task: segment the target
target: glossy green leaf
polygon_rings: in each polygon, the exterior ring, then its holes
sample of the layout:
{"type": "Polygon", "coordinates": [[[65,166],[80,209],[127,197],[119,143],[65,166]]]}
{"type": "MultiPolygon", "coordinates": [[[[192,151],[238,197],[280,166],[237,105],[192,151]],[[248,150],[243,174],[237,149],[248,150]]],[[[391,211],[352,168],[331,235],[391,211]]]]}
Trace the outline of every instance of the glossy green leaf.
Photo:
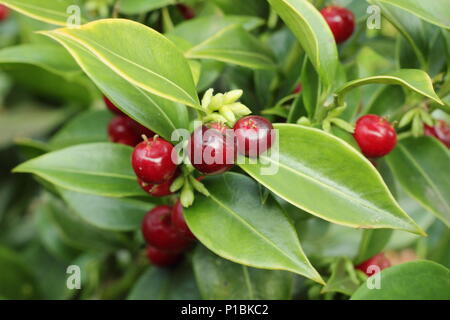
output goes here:
{"type": "Polygon", "coordinates": [[[53,45],[36,43],[37,44],[26,44],[5,48],[0,50],[0,64],[29,64],[37,66],[50,72],[55,73],[69,80],[81,74],[81,70],[71,56],[61,47],[57,45],[53,45]]]}
{"type": "Polygon", "coordinates": [[[255,37],[246,31],[239,25],[230,25],[217,33],[212,37],[198,45],[191,48],[185,53],[185,57],[192,59],[211,59],[256,69],[269,69],[275,67],[273,55],[268,48],[264,45],[255,37]]]}
{"type": "MultiPolygon", "coordinates": [[[[450,271],[446,268],[436,263],[428,261],[414,261],[391,267],[381,271],[380,277],[381,279],[381,289],[369,289],[366,283],[363,283],[359,289],[352,295],[351,300],[446,300],[450,299],[450,271]]],[[[372,278],[378,275],[374,275],[366,281],[370,282],[372,278]]]]}
{"type": "Polygon", "coordinates": [[[138,230],[141,226],[142,220],[145,214],[155,206],[153,204],[139,200],[124,198],[113,198],[87,194],[61,189],[59,191],[66,203],[86,222],[102,229],[117,231],[129,231],[138,230]]]}
{"type": "Polygon", "coordinates": [[[364,230],[363,236],[360,242],[360,245],[358,255],[355,260],[357,264],[363,262],[381,252],[385,247],[389,241],[394,230],[386,229],[381,229],[379,230],[364,230]]]}
{"type": "MultiPolygon", "coordinates": [[[[60,0],[56,1],[40,0],[1,0],[0,3],[5,5],[14,10],[20,13],[35,19],[48,23],[61,26],[66,26],[72,15],[76,13],[71,6],[76,6],[80,9],[81,3],[77,0],[60,0]]],[[[80,21],[82,24],[86,22],[85,18],[81,16],[80,21]]]]}
{"type": "Polygon", "coordinates": [[[193,266],[199,290],[203,299],[208,300],[259,300],[263,299],[274,300],[280,299],[287,300],[291,298],[293,286],[293,274],[283,271],[257,269],[234,263],[223,259],[214,254],[203,246],[197,246],[193,258],[193,266]]]}
{"type": "Polygon", "coordinates": [[[398,118],[403,112],[402,108],[405,104],[406,100],[405,94],[401,86],[393,86],[387,85],[378,89],[374,94],[368,104],[364,113],[375,114],[388,117],[391,121],[398,118]]]}
{"type": "Polygon", "coordinates": [[[199,108],[199,102],[191,70],[187,61],[173,43],[154,30],[131,20],[119,19],[106,19],[93,22],[78,28],[65,28],[47,32],[43,34],[66,41],[71,40],[96,57],[99,62],[107,66],[121,77],[142,90],[166,99],[199,108]]]}
{"type": "Polygon", "coordinates": [[[442,105],[443,103],[434,90],[432,81],[428,75],[423,70],[409,69],[403,69],[398,71],[393,72],[383,75],[368,77],[351,81],[345,84],[337,90],[337,94],[343,95],[350,90],[356,87],[369,84],[388,84],[401,85],[422,95],[429,98],[442,105]]]}
{"type": "Polygon", "coordinates": [[[124,145],[108,143],[95,143],[75,146],[52,152],[26,162],[15,168],[13,172],[21,172],[32,173],[60,187],[79,192],[105,196],[120,197],[140,195],[145,194],[136,181],[136,177],[131,166],[131,158],[132,148],[124,145]]]}
{"type": "Polygon", "coordinates": [[[190,228],[199,240],[209,249],[218,255],[231,261],[253,267],[266,269],[285,270],[301,274],[318,282],[322,282],[321,277],[309,262],[302,250],[295,230],[277,203],[273,200],[261,201],[258,184],[251,179],[242,175],[233,173],[227,173],[223,175],[208,178],[204,182],[210,193],[210,197],[196,196],[195,205],[185,210],[185,217],[190,228]]]}
{"type": "Polygon", "coordinates": [[[349,259],[344,257],[340,257],[335,260],[331,265],[331,274],[324,288],[322,289],[321,293],[337,292],[342,293],[349,296],[358,288],[360,284],[360,280],[356,277],[356,272],[352,263],[349,259]]]}
{"type": "Polygon", "coordinates": [[[113,116],[108,110],[98,110],[94,111],[87,111],[82,113],[73,119],[52,137],[49,143],[51,148],[56,149],[64,148],[70,146],[79,144],[99,142],[107,142],[108,140],[107,127],[109,122],[113,116]]]}
{"type": "Polygon", "coordinates": [[[263,16],[267,15],[268,4],[264,1],[256,0],[248,0],[236,2],[227,0],[210,0],[215,4],[221,9],[223,10],[226,15],[234,14],[243,15],[248,15],[255,16],[253,15],[263,16]]]}
{"type": "Polygon", "coordinates": [[[146,13],[145,12],[162,8],[171,5],[175,4],[177,2],[174,0],[154,0],[150,1],[146,0],[124,0],[126,1],[121,1],[120,6],[120,11],[125,14],[129,15],[146,13]]]}
{"type": "Polygon", "coordinates": [[[448,168],[450,161],[450,154],[446,147],[434,138],[426,137],[422,137],[417,139],[411,138],[401,140],[398,145],[390,155],[386,158],[388,164],[396,178],[408,194],[415,199],[428,210],[434,214],[446,224],[450,227],[450,176],[448,168]]]}
{"type": "Polygon", "coordinates": [[[420,229],[399,206],[384,183],[380,175],[369,161],[353,148],[342,140],[317,129],[287,124],[277,124],[273,127],[278,130],[279,150],[273,148],[269,155],[265,154],[261,155],[258,162],[240,164],[241,168],[266,187],[285,200],[310,213],[331,222],[357,228],[391,228],[404,230],[416,233],[423,233],[420,229]]]}
{"type": "Polygon", "coordinates": [[[333,82],[339,63],[337,49],[334,37],[330,29],[320,13],[308,0],[268,0],[271,5],[281,17],[297,38],[323,81],[330,86],[333,82]]]}
{"type": "Polygon", "coordinates": [[[151,267],[145,272],[135,284],[127,298],[129,300],[199,300],[199,295],[191,267],[184,263],[173,269],[151,267]]]}
{"type": "Polygon", "coordinates": [[[35,279],[25,262],[19,255],[10,249],[4,247],[0,247],[0,297],[13,300],[32,299],[38,299],[39,294],[35,279]]]}
{"type": "Polygon", "coordinates": [[[379,0],[379,1],[393,5],[409,12],[431,23],[450,30],[450,8],[449,4],[447,0],[434,0],[428,3],[424,1],[420,0],[379,0]]]}
{"type": "Polygon", "coordinates": [[[119,108],[132,118],[157,133],[164,138],[169,140],[173,131],[179,128],[185,128],[188,126],[189,118],[188,112],[185,106],[151,94],[141,89],[120,76],[90,52],[86,50],[76,42],[70,39],[62,37],[56,34],[51,34],[50,36],[61,43],[72,55],[87,74],[95,83],[115,104],[119,108]]]}

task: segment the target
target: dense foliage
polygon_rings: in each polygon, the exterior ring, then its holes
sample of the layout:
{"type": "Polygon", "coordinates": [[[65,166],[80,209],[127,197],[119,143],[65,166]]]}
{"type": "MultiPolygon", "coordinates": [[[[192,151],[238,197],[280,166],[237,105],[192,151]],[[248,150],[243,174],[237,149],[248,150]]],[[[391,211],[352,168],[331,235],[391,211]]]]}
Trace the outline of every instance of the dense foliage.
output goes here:
{"type": "Polygon", "coordinates": [[[0,298],[15,299],[450,299],[450,3],[446,0],[434,0],[426,6],[422,0],[185,0],[0,0],[0,298]],[[213,163],[194,154],[209,151],[217,158],[213,163]],[[173,134],[181,129],[188,133],[185,140],[173,134]],[[176,158],[172,156],[179,146],[185,147],[176,158]]]}

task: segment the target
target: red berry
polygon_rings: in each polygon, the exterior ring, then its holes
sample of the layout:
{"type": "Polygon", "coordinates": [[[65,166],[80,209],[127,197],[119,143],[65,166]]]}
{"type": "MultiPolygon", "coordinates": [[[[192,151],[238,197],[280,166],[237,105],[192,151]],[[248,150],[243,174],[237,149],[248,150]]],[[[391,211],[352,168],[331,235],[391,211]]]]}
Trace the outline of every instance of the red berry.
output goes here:
{"type": "Polygon", "coordinates": [[[434,137],[441,141],[442,143],[446,145],[449,150],[450,148],[450,125],[445,122],[445,121],[441,120],[433,127],[431,127],[427,125],[425,125],[425,135],[434,137]]]}
{"type": "Polygon", "coordinates": [[[379,253],[371,258],[356,266],[357,269],[362,271],[363,272],[368,276],[370,276],[378,272],[391,266],[390,262],[384,254],[385,253],[379,253]],[[375,267],[369,268],[372,266],[375,266],[379,268],[373,268],[375,267]]]}
{"type": "Polygon", "coordinates": [[[162,197],[167,196],[172,194],[171,190],[170,192],[170,187],[174,181],[178,176],[177,172],[173,177],[166,181],[161,184],[150,184],[138,178],[138,182],[142,189],[154,197],[162,197]]]}
{"type": "Polygon", "coordinates": [[[302,86],[300,82],[295,88],[293,92],[295,94],[299,94],[302,90],[302,86]]]}
{"type": "Polygon", "coordinates": [[[139,143],[135,148],[132,155],[132,166],[138,178],[148,183],[155,184],[161,184],[173,177],[176,171],[177,167],[176,163],[172,159],[172,152],[174,149],[170,143],[161,138],[157,137],[139,143]]]}
{"type": "Polygon", "coordinates": [[[194,167],[201,172],[208,175],[222,173],[233,167],[236,159],[236,149],[234,143],[233,135],[230,133],[231,129],[225,130],[220,125],[214,123],[202,126],[196,129],[192,135],[188,147],[188,153],[191,162],[194,167]],[[217,128],[222,128],[218,130],[217,128]]]}
{"type": "Polygon", "coordinates": [[[142,222],[142,233],[144,238],[148,244],[162,250],[165,250],[177,253],[181,252],[187,248],[191,242],[190,240],[178,232],[177,227],[172,222],[171,216],[172,208],[168,206],[162,205],[156,207],[147,213],[142,222]]]}
{"type": "Polygon", "coordinates": [[[190,239],[195,240],[196,238],[190,230],[185,220],[183,213],[183,207],[179,199],[176,204],[173,206],[172,211],[172,224],[177,228],[179,233],[180,233],[184,236],[190,239]]]}
{"type": "Polygon", "coordinates": [[[189,20],[195,18],[196,15],[194,10],[190,7],[184,4],[177,4],[177,7],[183,17],[187,20],[189,20]]]}
{"type": "Polygon", "coordinates": [[[137,134],[136,129],[136,125],[134,121],[130,118],[126,116],[117,116],[111,120],[108,126],[108,134],[111,141],[117,143],[128,145],[133,147],[141,141],[141,137],[137,134]]]}
{"type": "Polygon", "coordinates": [[[330,6],[321,10],[322,14],[329,26],[338,44],[343,42],[350,38],[354,31],[355,27],[355,18],[353,13],[348,9],[336,6],[330,6]]]}
{"type": "Polygon", "coordinates": [[[175,264],[179,260],[181,256],[180,254],[162,250],[159,249],[148,245],[147,250],[147,256],[150,262],[155,265],[161,267],[167,267],[175,264]]]}
{"type": "Polygon", "coordinates": [[[362,152],[366,157],[373,158],[381,157],[386,155],[393,150],[396,145],[397,137],[395,130],[386,120],[376,115],[365,115],[357,120],[354,135],[354,137],[360,147],[362,152]]]}
{"type": "Polygon", "coordinates": [[[109,110],[115,114],[120,115],[125,115],[120,109],[105,96],[103,96],[103,98],[104,102],[109,110]]]}
{"type": "Polygon", "coordinates": [[[9,11],[8,7],[7,7],[4,5],[0,4],[0,21],[3,21],[7,19],[9,15],[9,11]]]}
{"type": "Polygon", "coordinates": [[[270,149],[275,139],[275,132],[271,123],[271,122],[264,118],[259,116],[248,116],[237,121],[234,127],[237,147],[238,152],[250,157],[256,157],[267,150],[270,149]]]}

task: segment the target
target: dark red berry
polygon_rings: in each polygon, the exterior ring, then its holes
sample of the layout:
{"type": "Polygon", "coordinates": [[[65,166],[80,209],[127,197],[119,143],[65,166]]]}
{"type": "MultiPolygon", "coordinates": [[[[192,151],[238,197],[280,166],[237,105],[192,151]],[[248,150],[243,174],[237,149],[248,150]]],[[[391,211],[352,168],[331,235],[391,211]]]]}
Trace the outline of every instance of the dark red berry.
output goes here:
{"type": "Polygon", "coordinates": [[[300,82],[295,88],[293,92],[294,94],[298,94],[301,93],[302,89],[302,86],[300,82]]]}
{"type": "Polygon", "coordinates": [[[176,253],[181,252],[187,248],[191,242],[190,240],[177,231],[177,227],[173,225],[171,216],[172,212],[172,208],[168,206],[163,205],[156,207],[146,214],[142,223],[142,233],[144,238],[148,244],[162,250],[170,251],[176,253]]]}
{"type": "Polygon", "coordinates": [[[126,116],[117,116],[111,120],[108,126],[108,134],[111,141],[117,143],[128,145],[134,147],[143,139],[136,133],[136,123],[130,118],[126,116]]]}
{"type": "Polygon", "coordinates": [[[120,109],[105,96],[103,96],[103,99],[105,104],[109,110],[115,114],[120,115],[125,115],[120,109]]]}
{"type": "Polygon", "coordinates": [[[195,18],[196,15],[194,10],[190,7],[184,4],[177,4],[177,7],[183,17],[187,20],[189,20],[195,18]]]}
{"type": "Polygon", "coordinates": [[[7,7],[4,5],[0,4],[0,21],[3,21],[7,19],[9,15],[9,11],[8,7],[7,7]]]}
{"type": "Polygon", "coordinates": [[[181,255],[180,254],[167,251],[161,250],[152,246],[148,246],[147,249],[147,256],[150,262],[155,265],[161,267],[168,267],[173,265],[177,262],[178,262],[181,257],[181,255]]]}
{"type": "Polygon", "coordinates": [[[156,137],[139,143],[135,148],[132,155],[132,166],[138,178],[148,183],[155,184],[161,184],[173,177],[176,171],[177,167],[176,163],[172,159],[172,152],[174,149],[170,143],[159,137],[156,137]]]}
{"type": "Polygon", "coordinates": [[[191,162],[194,167],[201,172],[208,175],[222,173],[232,168],[234,165],[236,158],[236,149],[234,143],[233,135],[231,129],[225,130],[214,128],[220,125],[212,124],[204,125],[196,129],[192,135],[188,147],[188,153],[191,162]]]}
{"type": "Polygon", "coordinates": [[[170,192],[170,187],[174,181],[178,176],[177,172],[173,177],[166,181],[161,184],[150,184],[138,178],[138,182],[142,189],[154,197],[162,197],[167,196],[172,194],[171,190],[170,192]]]}
{"type": "Polygon", "coordinates": [[[275,132],[270,121],[260,116],[248,116],[237,121],[234,127],[236,140],[236,144],[238,152],[250,157],[256,157],[267,150],[270,149],[275,139],[275,132]]]}
{"type": "Polygon", "coordinates": [[[173,224],[182,235],[189,238],[190,239],[195,240],[196,238],[192,232],[190,230],[185,220],[183,212],[183,207],[179,199],[176,204],[173,206],[172,211],[172,222],[173,224]]]}
{"type": "Polygon", "coordinates": [[[383,118],[376,115],[365,115],[357,120],[354,135],[354,137],[365,156],[369,158],[375,158],[385,156],[395,148],[397,140],[396,130],[383,118]]]}
{"type": "Polygon", "coordinates": [[[356,269],[360,270],[366,274],[368,276],[370,276],[378,272],[391,266],[390,262],[384,254],[385,253],[379,253],[371,258],[356,266],[356,269]]]}
{"type": "Polygon", "coordinates": [[[330,6],[321,10],[322,14],[329,26],[338,44],[343,42],[350,38],[354,31],[355,27],[355,18],[353,13],[348,9],[336,6],[330,6]]]}
{"type": "Polygon", "coordinates": [[[432,136],[436,138],[440,141],[450,149],[450,125],[445,122],[446,121],[440,120],[439,120],[437,124],[433,127],[427,126],[429,125],[425,125],[424,130],[425,128],[425,135],[430,136],[432,136]]]}

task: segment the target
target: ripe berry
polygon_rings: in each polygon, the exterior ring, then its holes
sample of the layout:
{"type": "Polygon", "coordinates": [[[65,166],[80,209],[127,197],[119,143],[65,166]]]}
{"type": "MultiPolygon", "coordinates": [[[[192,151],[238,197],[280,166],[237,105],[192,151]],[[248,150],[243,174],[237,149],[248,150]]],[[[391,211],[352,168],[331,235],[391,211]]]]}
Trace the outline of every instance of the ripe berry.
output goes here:
{"type": "Polygon", "coordinates": [[[238,152],[250,157],[256,157],[267,150],[271,148],[275,138],[275,132],[271,123],[271,122],[264,118],[259,116],[248,116],[237,121],[234,127],[236,139],[236,143],[238,152]]]}
{"type": "Polygon", "coordinates": [[[338,44],[343,42],[350,38],[354,31],[355,27],[355,18],[353,13],[348,9],[336,6],[330,6],[321,10],[322,14],[329,26],[338,44]]]}
{"type": "Polygon", "coordinates": [[[370,268],[370,266],[374,266],[378,267],[380,271],[387,268],[391,266],[390,262],[384,254],[385,253],[379,253],[371,258],[356,266],[357,269],[362,271],[363,272],[368,276],[370,276],[378,272],[374,267],[370,268]]]}
{"type": "Polygon", "coordinates": [[[138,182],[142,189],[154,197],[162,197],[167,196],[172,194],[171,190],[170,192],[170,187],[175,179],[179,176],[178,175],[177,172],[173,177],[166,181],[161,184],[150,184],[138,178],[138,182]]]}
{"type": "Polygon", "coordinates": [[[172,159],[173,146],[168,142],[158,137],[154,137],[154,138],[141,142],[135,148],[132,155],[132,166],[138,178],[148,183],[155,184],[161,184],[173,177],[176,171],[177,167],[176,163],[172,159]]]}
{"type": "Polygon", "coordinates": [[[366,157],[373,158],[381,157],[386,155],[396,147],[397,136],[395,130],[386,120],[376,115],[365,115],[357,120],[354,135],[355,140],[356,140],[362,152],[366,157]]]}
{"type": "Polygon", "coordinates": [[[117,143],[128,145],[133,147],[137,145],[142,139],[143,134],[149,137],[153,137],[154,133],[148,129],[144,127],[130,118],[126,116],[117,116],[111,120],[108,126],[108,134],[111,141],[117,143]]]}
{"type": "Polygon", "coordinates": [[[183,208],[179,199],[176,204],[173,206],[172,211],[172,217],[171,215],[173,225],[177,228],[179,233],[188,238],[194,240],[196,239],[192,232],[190,230],[185,220],[183,213],[183,208]]]}
{"type": "Polygon", "coordinates": [[[151,263],[157,266],[162,267],[166,267],[170,266],[174,264],[179,260],[181,256],[180,254],[162,250],[159,249],[148,245],[147,250],[147,256],[151,263]]]}
{"type": "Polygon", "coordinates": [[[7,7],[4,5],[0,4],[0,21],[3,21],[7,19],[9,15],[9,11],[8,7],[7,7]]]}
{"type": "Polygon", "coordinates": [[[125,115],[121,110],[117,108],[117,106],[110,101],[106,96],[103,96],[103,99],[105,104],[109,110],[113,113],[117,115],[125,115]]]}
{"type": "Polygon", "coordinates": [[[196,15],[194,10],[190,7],[184,4],[177,4],[177,7],[183,17],[187,20],[189,20],[195,18],[196,15]]]}
{"type": "Polygon", "coordinates": [[[179,253],[186,249],[190,245],[191,241],[177,231],[177,227],[173,225],[171,217],[172,208],[168,206],[162,205],[157,207],[156,207],[147,213],[142,222],[142,234],[147,243],[161,250],[170,251],[174,253],[179,253]]]}
{"type": "Polygon", "coordinates": [[[302,86],[300,82],[295,88],[293,92],[294,94],[298,94],[301,93],[302,89],[302,86]]]}
{"type": "Polygon", "coordinates": [[[433,127],[431,127],[427,125],[425,125],[425,135],[434,137],[441,141],[442,143],[446,145],[449,150],[450,148],[450,125],[445,122],[445,121],[441,120],[433,127]]]}
{"type": "Polygon", "coordinates": [[[233,135],[229,133],[230,129],[226,130],[223,125],[212,123],[213,124],[204,125],[196,129],[192,135],[187,149],[192,165],[201,172],[208,175],[222,173],[233,167],[236,159],[236,149],[234,143],[233,135]]]}

